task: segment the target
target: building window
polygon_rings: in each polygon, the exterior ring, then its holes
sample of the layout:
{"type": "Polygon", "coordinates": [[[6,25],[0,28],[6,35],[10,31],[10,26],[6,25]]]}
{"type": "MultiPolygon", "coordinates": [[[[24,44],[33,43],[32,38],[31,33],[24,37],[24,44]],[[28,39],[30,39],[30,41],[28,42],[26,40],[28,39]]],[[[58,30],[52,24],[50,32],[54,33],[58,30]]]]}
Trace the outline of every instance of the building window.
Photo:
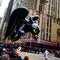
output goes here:
{"type": "Polygon", "coordinates": [[[50,29],[51,27],[51,21],[50,23],[50,29]]]}
{"type": "Polygon", "coordinates": [[[47,29],[47,34],[48,32],[48,27],[47,29]]]}
{"type": "Polygon", "coordinates": [[[51,41],[51,35],[49,35],[49,41],[51,41]]]}
{"type": "Polygon", "coordinates": [[[59,24],[58,18],[57,20],[57,24],[59,24]]]}
{"type": "Polygon", "coordinates": [[[48,15],[47,24],[47,29],[49,25],[49,17],[48,15]]]}
{"type": "Polygon", "coordinates": [[[49,21],[47,21],[47,28],[49,24],[49,21]]]}
{"type": "Polygon", "coordinates": [[[59,26],[60,24],[60,18],[59,20],[59,26]]]}
{"type": "Polygon", "coordinates": [[[57,29],[57,36],[59,36],[60,38],[60,29],[57,29]]]}
{"type": "Polygon", "coordinates": [[[55,24],[56,20],[54,17],[54,22],[55,24]]]}
{"type": "Polygon", "coordinates": [[[58,19],[59,17],[60,13],[59,15],[60,7],[60,2],[58,2],[58,19]]]}
{"type": "Polygon", "coordinates": [[[60,17],[58,20],[59,26],[60,24],[60,17]]]}
{"type": "Polygon", "coordinates": [[[48,9],[48,13],[50,16],[50,3],[48,9]]]}
{"type": "Polygon", "coordinates": [[[51,28],[49,31],[50,35],[51,33],[51,28]]]}
{"type": "Polygon", "coordinates": [[[48,40],[48,33],[46,33],[46,40],[48,40]]]}
{"type": "Polygon", "coordinates": [[[52,4],[53,4],[53,0],[52,0],[52,4]]]}
{"type": "Polygon", "coordinates": [[[39,8],[39,13],[42,12],[42,5],[40,3],[39,8]]]}
{"type": "Polygon", "coordinates": [[[51,32],[52,20],[52,16],[50,16],[50,25],[49,36],[49,41],[51,41],[51,32]]]}
{"type": "Polygon", "coordinates": [[[45,36],[44,32],[43,35],[43,41],[45,37],[45,36]]]}
{"type": "Polygon", "coordinates": [[[52,15],[50,18],[50,26],[52,22],[52,15]]]}
{"type": "Polygon", "coordinates": [[[37,5],[36,6],[37,2],[37,0],[35,0],[34,4],[35,5],[34,8],[35,10],[37,5]]]}

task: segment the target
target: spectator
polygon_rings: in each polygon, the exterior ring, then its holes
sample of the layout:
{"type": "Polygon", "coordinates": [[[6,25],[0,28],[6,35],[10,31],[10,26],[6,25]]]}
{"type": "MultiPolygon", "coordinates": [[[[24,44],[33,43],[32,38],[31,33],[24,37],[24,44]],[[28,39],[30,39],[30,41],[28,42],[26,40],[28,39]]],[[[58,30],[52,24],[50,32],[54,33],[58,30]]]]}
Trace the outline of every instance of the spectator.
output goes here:
{"type": "Polygon", "coordinates": [[[60,57],[60,50],[59,52],[59,59],[60,57]]]}
{"type": "Polygon", "coordinates": [[[0,60],[10,60],[10,58],[8,54],[4,54],[0,56],[0,60]]]}
{"type": "Polygon", "coordinates": [[[1,56],[3,52],[3,48],[1,46],[0,48],[0,56],[1,56]]]}
{"type": "Polygon", "coordinates": [[[44,54],[45,60],[48,60],[48,56],[49,52],[48,50],[45,50],[44,54]]]}
{"type": "Polygon", "coordinates": [[[7,53],[6,52],[6,49],[4,47],[3,49],[3,54],[7,53]]]}
{"type": "Polygon", "coordinates": [[[22,58],[19,50],[17,49],[15,49],[14,52],[17,57],[16,60],[22,60],[22,58]]]}
{"type": "Polygon", "coordinates": [[[24,60],[29,60],[29,56],[27,54],[24,56],[24,60]]]}
{"type": "Polygon", "coordinates": [[[6,43],[10,44],[11,42],[11,41],[10,37],[7,37],[5,41],[5,43],[6,43]]]}

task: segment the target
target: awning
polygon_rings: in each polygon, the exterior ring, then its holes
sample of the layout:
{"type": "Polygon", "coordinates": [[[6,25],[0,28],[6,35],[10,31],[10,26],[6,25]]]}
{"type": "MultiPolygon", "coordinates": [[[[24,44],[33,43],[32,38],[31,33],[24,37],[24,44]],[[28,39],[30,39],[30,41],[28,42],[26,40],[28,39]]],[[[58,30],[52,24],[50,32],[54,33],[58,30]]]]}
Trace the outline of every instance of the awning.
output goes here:
{"type": "Polygon", "coordinates": [[[34,40],[26,39],[21,41],[22,42],[35,42],[33,43],[37,42],[34,40]]]}
{"type": "Polygon", "coordinates": [[[49,44],[42,42],[37,42],[37,44],[40,44],[50,46],[57,46],[54,44],[49,44]]]}
{"type": "Polygon", "coordinates": [[[27,39],[20,41],[23,42],[29,42],[38,44],[50,46],[57,46],[54,44],[50,44],[43,42],[37,42],[34,40],[27,39]]]}

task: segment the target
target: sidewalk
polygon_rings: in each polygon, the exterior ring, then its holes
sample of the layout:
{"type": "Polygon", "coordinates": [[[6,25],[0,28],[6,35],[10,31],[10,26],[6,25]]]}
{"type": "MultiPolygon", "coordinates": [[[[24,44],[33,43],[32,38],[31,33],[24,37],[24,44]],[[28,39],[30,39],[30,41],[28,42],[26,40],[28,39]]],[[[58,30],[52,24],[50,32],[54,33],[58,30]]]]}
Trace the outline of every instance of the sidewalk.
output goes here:
{"type": "MultiPolygon", "coordinates": [[[[21,52],[22,58],[26,55],[24,54],[28,54],[30,59],[28,60],[45,60],[44,55],[42,53],[38,54],[31,53],[25,52],[21,52]]],[[[48,59],[49,60],[60,60],[60,58],[57,58],[51,55],[50,55],[48,59]]]]}

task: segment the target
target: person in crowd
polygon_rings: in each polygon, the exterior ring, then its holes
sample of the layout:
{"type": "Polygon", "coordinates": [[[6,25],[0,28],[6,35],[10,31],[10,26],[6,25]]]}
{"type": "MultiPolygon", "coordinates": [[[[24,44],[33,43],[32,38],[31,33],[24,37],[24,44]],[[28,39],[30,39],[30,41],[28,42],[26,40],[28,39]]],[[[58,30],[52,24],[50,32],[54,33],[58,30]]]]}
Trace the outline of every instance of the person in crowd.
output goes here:
{"type": "Polygon", "coordinates": [[[7,37],[5,41],[5,43],[9,43],[8,44],[12,43],[11,39],[9,38],[11,37],[7,37]]]}
{"type": "Polygon", "coordinates": [[[16,56],[16,60],[22,60],[22,58],[19,50],[17,49],[15,49],[14,52],[17,57],[16,56]]]}
{"type": "Polygon", "coordinates": [[[23,60],[29,60],[29,56],[27,54],[25,55],[23,60]]]}
{"type": "Polygon", "coordinates": [[[0,56],[0,60],[10,60],[10,58],[8,54],[3,54],[0,56]]]}
{"type": "Polygon", "coordinates": [[[45,60],[48,60],[49,51],[46,49],[44,53],[45,60]]]}
{"type": "Polygon", "coordinates": [[[1,46],[0,49],[0,57],[3,53],[1,52],[3,52],[3,48],[1,46]]]}

